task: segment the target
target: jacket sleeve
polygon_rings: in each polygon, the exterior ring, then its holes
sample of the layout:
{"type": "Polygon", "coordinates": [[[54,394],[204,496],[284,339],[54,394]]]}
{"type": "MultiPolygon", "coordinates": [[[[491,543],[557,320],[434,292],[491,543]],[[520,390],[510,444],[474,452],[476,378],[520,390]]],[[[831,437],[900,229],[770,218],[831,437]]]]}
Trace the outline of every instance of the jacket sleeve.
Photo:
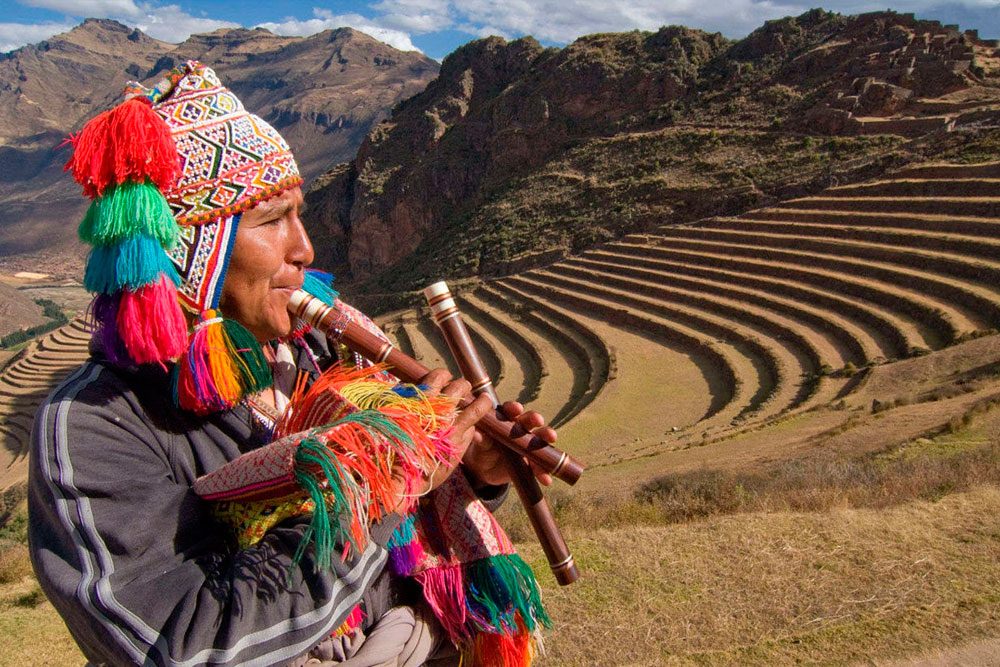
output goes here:
{"type": "Polygon", "coordinates": [[[395,524],[375,527],[368,549],[345,562],[335,559],[334,570],[318,574],[309,554],[289,576],[289,564],[304,529],[303,523],[275,527],[256,547],[235,551],[203,502],[194,495],[186,481],[174,479],[168,433],[156,430],[135,412],[121,396],[87,394],[101,368],[89,363],[43,403],[36,418],[29,475],[29,547],[40,583],[89,659],[97,664],[264,665],[284,663],[304,653],[338,627],[384,567],[387,556],[384,545],[395,524]]]}

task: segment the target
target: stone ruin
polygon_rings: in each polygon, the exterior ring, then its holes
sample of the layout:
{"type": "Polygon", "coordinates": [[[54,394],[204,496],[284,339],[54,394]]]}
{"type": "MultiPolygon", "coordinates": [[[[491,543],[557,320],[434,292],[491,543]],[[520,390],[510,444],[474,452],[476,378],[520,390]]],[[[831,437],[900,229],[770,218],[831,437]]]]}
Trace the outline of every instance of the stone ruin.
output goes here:
{"type": "MultiPolygon", "coordinates": [[[[939,98],[983,83],[983,72],[974,66],[977,50],[1000,56],[998,41],[980,39],[976,30],[960,31],[957,26],[915,19],[913,14],[874,13],[859,15],[846,32],[851,41],[815,49],[794,61],[784,74],[805,78],[825,67],[837,70],[836,83],[828,98],[809,111],[802,120],[802,126],[812,132],[835,135],[884,134],[918,136],[937,130],[951,130],[960,119],[953,114],[927,115],[921,112],[934,106],[914,104],[921,100],[939,98]]],[[[959,110],[959,105],[942,104],[937,108],[948,111],[959,110]]]]}

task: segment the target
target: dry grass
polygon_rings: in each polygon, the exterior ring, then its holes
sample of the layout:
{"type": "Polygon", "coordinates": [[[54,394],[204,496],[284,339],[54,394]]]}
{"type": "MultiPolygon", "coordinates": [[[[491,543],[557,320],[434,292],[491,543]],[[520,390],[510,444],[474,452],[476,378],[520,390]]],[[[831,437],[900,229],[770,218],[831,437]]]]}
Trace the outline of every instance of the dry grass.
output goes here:
{"type": "MultiPolygon", "coordinates": [[[[985,484],[1000,485],[1000,443],[979,436],[974,428],[932,439],[923,439],[880,453],[858,457],[829,454],[790,460],[748,471],[702,470],[659,477],[631,494],[608,492],[598,497],[569,493],[557,488],[547,494],[560,526],[568,527],[650,525],[680,523],[742,512],[825,511],[843,508],[885,508],[916,500],[936,500],[950,493],[964,491],[985,484]]],[[[527,539],[531,530],[519,509],[505,505],[502,518],[514,539],[527,539]]]]}
{"type": "Polygon", "coordinates": [[[14,490],[6,493],[6,500],[14,499],[17,505],[8,505],[4,511],[8,515],[0,530],[0,647],[0,667],[20,665],[75,666],[85,662],[62,621],[45,597],[32,572],[26,544],[26,506],[21,499],[24,491],[14,490]]]}
{"type": "Polygon", "coordinates": [[[48,667],[76,667],[86,662],[54,608],[45,599],[34,578],[29,576],[17,583],[0,585],[0,636],[2,643],[0,650],[0,667],[31,665],[44,665],[48,667]]]}
{"type": "MultiPolygon", "coordinates": [[[[955,644],[1000,633],[1000,569],[1000,533],[995,518],[1000,509],[1000,488],[981,487],[934,502],[921,501],[890,509],[836,510],[820,513],[758,512],[677,525],[603,529],[570,529],[566,533],[585,577],[572,587],[559,589],[546,574],[541,577],[556,628],[548,634],[546,665],[705,664],[791,664],[805,662],[839,663],[916,654],[929,647],[955,644]]],[[[536,544],[519,546],[540,573],[546,568],[536,544]]]]}
{"type": "MultiPolygon", "coordinates": [[[[570,588],[558,588],[547,574],[540,550],[521,527],[514,530],[520,549],[539,574],[556,627],[548,635],[548,665],[843,663],[862,659],[902,657],[1000,634],[1000,569],[1000,534],[995,517],[1000,511],[1000,447],[971,429],[868,457],[790,462],[776,466],[770,474],[702,472],[660,479],[629,498],[586,506],[564,494],[552,494],[555,509],[585,578],[570,588]]],[[[60,619],[42,596],[28,568],[23,539],[23,504],[5,535],[8,548],[0,555],[0,634],[6,641],[0,664],[79,664],[81,659],[60,619]]]]}

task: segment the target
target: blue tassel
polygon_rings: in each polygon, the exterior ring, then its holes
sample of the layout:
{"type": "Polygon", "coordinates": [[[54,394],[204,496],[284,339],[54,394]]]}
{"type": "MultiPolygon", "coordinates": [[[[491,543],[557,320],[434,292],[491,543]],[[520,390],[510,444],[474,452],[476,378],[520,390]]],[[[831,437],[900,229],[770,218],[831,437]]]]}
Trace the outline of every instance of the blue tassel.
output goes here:
{"type": "Polygon", "coordinates": [[[331,287],[334,279],[331,274],[312,269],[306,269],[304,277],[303,290],[315,297],[319,299],[328,306],[332,306],[339,293],[331,287]]]}
{"type": "Polygon", "coordinates": [[[144,235],[137,235],[112,245],[94,247],[89,255],[84,278],[85,288],[92,293],[109,294],[124,289],[128,289],[134,291],[140,287],[158,282],[161,274],[166,274],[176,285],[180,285],[180,277],[157,239],[144,235]]]}
{"type": "Polygon", "coordinates": [[[415,526],[416,518],[416,514],[414,513],[406,516],[397,527],[388,541],[386,546],[390,551],[395,548],[400,548],[405,546],[416,540],[416,530],[415,526]]]}

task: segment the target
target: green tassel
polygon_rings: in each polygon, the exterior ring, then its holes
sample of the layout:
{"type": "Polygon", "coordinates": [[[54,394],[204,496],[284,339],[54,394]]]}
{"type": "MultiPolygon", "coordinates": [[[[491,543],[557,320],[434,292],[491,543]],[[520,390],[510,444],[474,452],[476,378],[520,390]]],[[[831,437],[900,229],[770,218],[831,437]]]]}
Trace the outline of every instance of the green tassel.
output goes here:
{"type": "Polygon", "coordinates": [[[329,570],[335,544],[349,542],[353,547],[357,548],[349,532],[343,529],[339,517],[352,510],[344,490],[345,484],[356,485],[322,443],[307,437],[300,443],[295,455],[295,479],[307,493],[315,506],[311,520],[293,556],[289,574],[299,565],[309,543],[315,543],[317,568],[321,570],[329,570]],[[326,489],[311,470],[318,466],[328,484],[326,489]]]}
{"type": "Polygon", "coordinates": [[[467,563],[464,567],[467,599],[474,610],[492,626],[483,630],[502,634],[517,632],[513,614],[518,611],[529,632],[533,632],[540,623],[546,627],[551,626],[551,621],[544,608],[537,582],[529,566],[516,554],[503,554],[467,563]]]}
{"type": "Polygon", "coordinates": [[[127,182],[110,188],[104,195],[91,203],[78,230],[80,239],[92,245],[109,245],[117,243],[128,237],[141,234],[156,239],[164,249],[172,249],[178,240],[179,228],[164,197],[154,185],[150,183],[127,182]]]}

